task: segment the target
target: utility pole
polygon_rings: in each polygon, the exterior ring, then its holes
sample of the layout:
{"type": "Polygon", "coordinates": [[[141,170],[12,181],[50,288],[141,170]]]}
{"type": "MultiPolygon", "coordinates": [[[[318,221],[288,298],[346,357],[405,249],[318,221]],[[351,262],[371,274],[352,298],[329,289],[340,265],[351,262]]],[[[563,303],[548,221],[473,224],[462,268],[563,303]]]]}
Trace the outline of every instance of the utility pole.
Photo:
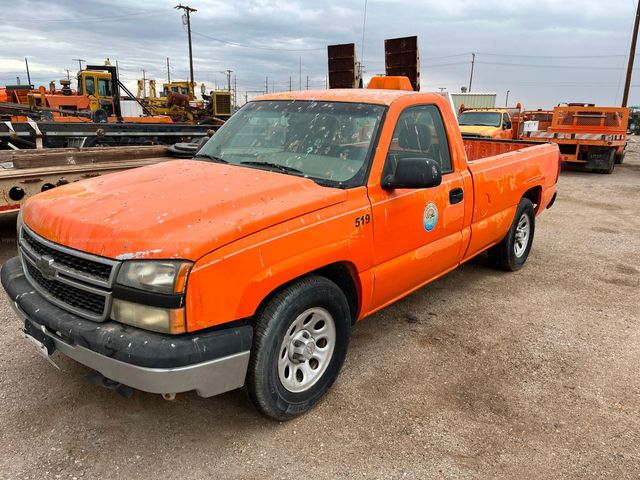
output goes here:
{"type": "Polygon", "coordinates": [[[510,90],[507,90],[506,95],[505,103],[505,107],[509,106],[508,105],[508,102],[510,90]]]}
{"type": "Polygon", "coordinates": [[[190,72],[190,82],[191,88],[189,89],[191,98],[195,95],[193,91],[195,87],[193,68],[192,42],[191,36],[190,13],[198,11],[197,10],[188,6],[183,6],[182,4],[178,4],[174,9],[181,9],[185,11],[186,22],[188,35],[189,56],[190,72]]]}
{"type": "Polygon", "coordinates": [[[475,53],[472,53],[472,57],[471,70],[469,83],[468,92],[472,92],[471,91],[473,76],[475,59],[475,53]]]}
{"type": "Polygon", "coordinates": [[[233,101],[234,109],[237,105],[237,78],[235,74],[234,75],[234,82],[233,97],[233,101]]]}
{"type": "Polygon", "coordinates": [[[65,69],[67,74],[67,80],[70,81],[70,69],[66,68],[68,69],[65,69]]]}
{"type": "Polygon", "coordinates": [[[306,79],[306,88],[308,91],[309,87],[309,77],[307,74],[306,79]]]}
{"type": "Polygon", "coordinates": [[[170,71],[169,57],[166,58],[167,68],[167,75],[168,83],[170,83],[171,82],[170,71]]]}
{"type": "Polygon", "coordinates": [[[268,76],[266,76],[265,81],[265,94],[269,93],[268,92],[268,76]]]}
{"type": "Polygon", "coordinates": [[[302,90],[301,85],[301,81],[302,77],[301,72],[301,55],[299,58],[299,90],[302,90]]]}
{"type": "Polygon", "coordinates": [[[622,102],[622,107],[626,107],[627,105],[629,93],[632,77],[635,53],[639,27],[640,21],[640,1],[637,7],[631,44],[628,64],[625,84],[622,102]]]}
{"type": "Polygon", "coordinates": [[[231,92],[231,74],[233,71],[228,69],[228,70],[225,71],[227,75],[227,77],[228,91],[231,92]]]}
{"type": "Polygon", "coordinates": [[[144,69],[142,69],[143,77],[143,98],[146,98],[146,70],[144,69]]]}
{"type": "Polygon", "coordinates": [[[289,80],[289,91],[293,90],[292,89],[292,78],[290,75],[289,80]]]}
{"type": "Polygon", "coordinates": [[[31,85],[30,73],[29,70],[28,60],[25,56],[26,74],[27,72],[28,85],[31,85]]]}
{"type": "Polygon", "coordinates": [[[86,60],[78,58],[76,59],[72,59],[72,61],[77,61],[79,65],[79,71],[82,71],[82,62],[86,62],[86,60]]]}

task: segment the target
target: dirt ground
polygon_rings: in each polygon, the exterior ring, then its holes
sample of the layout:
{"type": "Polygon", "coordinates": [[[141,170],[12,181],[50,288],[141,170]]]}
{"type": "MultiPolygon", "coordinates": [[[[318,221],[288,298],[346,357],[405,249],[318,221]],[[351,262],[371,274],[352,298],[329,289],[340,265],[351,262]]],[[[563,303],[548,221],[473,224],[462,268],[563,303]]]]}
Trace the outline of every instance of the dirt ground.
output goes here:
{"type": "MultiPolygon", "coordinates": [[[[82,379],[87,369],[58,354],[59,371],[54,369],[19,336],[19,323],[3,296],[0,306],[0,479],[72,478],[211,479],[492,478],[640,478],[640,145],[632,139],[625,162],[609,175],[562,171],[557,204],[538,219],[534,246],[525,269],[512,274],[491,270],[482,256],[356,326],[344,370],[328,396],[311,413],[283,425],[258,415],[242,389],[206,400],[191,393],[172,403],[139,391],[129,400],[82,379]]],[[[0,252],[2,262],[15,253],[14,231],[5,225],[0,252]]]]}

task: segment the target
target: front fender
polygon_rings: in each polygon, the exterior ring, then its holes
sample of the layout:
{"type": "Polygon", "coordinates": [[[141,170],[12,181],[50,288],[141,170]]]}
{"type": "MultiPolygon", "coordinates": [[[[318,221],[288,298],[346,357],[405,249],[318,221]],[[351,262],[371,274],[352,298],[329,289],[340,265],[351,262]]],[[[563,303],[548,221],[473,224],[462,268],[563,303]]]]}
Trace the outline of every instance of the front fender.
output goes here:
{"type": "Polygon", "coordinates": [[[356,272],[362,272],[371,267],[373,259],[373,224],[369,223],[356,228],[353,220],[371,212],[364,187],[360,192],[350,191],[351,200],[277,225],[229,244],[203,257],[197,261],[189,277],[186,302],[187,314],[187,331],[194,331],[253,316],[260,303],[272,292],[294,279],[327,265],[338,262],[348,262],[356,272]]]}

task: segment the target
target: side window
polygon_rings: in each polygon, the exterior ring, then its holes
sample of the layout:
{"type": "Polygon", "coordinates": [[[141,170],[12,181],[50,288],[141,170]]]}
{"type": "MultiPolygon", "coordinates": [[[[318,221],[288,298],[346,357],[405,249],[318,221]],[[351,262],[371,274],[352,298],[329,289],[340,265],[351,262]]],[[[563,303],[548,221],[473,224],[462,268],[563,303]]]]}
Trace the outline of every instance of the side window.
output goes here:
{"type": "Polygon", "coordinates": [[[86,89],[85,94],[88,95],[95,95],[95,88],[94,77],[88,76],[86,77],[85,78],[85,83],[86,89]]]}
{"type": "Polygon", "coordinates": [[[107,79],[103,79],[99,78],[98,81],[98,95],[102,97],[107,97],[111,96],[111,81],[107,79]]]}
{"type": "Polygon", "coordinates": [[[503,113],[503,121],[502,125],[505,129],[510,127],[510,124],[508,115],[505,113],[503,113]]]}
{"type": "Polygon", "coordinates": [[[408,108],[401,113],[395,128],[385,165],[383,176],[389,175],[395,170],[395,166],[405,158],[420,157],[427,157],[439,163],[443,174],[453,172],[449,147],[444,126],[440,112],[435,105],[422,105],[408,108]]]}

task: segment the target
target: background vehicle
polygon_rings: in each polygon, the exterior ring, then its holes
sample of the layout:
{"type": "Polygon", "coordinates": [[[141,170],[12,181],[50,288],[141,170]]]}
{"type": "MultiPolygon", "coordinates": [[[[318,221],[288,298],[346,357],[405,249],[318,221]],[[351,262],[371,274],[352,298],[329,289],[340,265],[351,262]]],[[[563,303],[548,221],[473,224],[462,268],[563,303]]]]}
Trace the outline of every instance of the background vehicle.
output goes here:
{"type": "Polygon", "coordinates": [[[519,103],[514,108],[476,108],[468,109],[463,105],[461,106],[458,117],[458,121],[462,135],[466,137],[479,137],[499,139],[519,139],[521,126],[521,117],[522,109],[519,103]]]}
{"type": "Polygon", "coordinates": [[[143,104],[148,112],[154,115],[167,115],[175,122],[204,123],[215,125],[221,125],[232,115],[232,96],[230,91],[224,90],[213,90],[207,94],[204,83],[201,86],[202,100],[196,100],[195,85],[190,85],[189,81],[176,81],[164,84],[159,97],[156,92],[156,80],[149,80],[149,94],[145,95],[146,90],[144,84],[144,80],[138,80],[138,86],[137,99],[143,104]]]}
{"type": "Polygon", "coordinates": [[[636,135],[640,135],[640,106],[630,106],[629,109],[629,118],[628,133],[634,134],[636,135]]]}
{"type": "MultiPolygon", "coordinates": [[[[535,217],[553,204],[559,169],[557,145],[528,146],[515,142],[461,138],[451,106],[441,95],[399,90],[347,89],[277,93],[250,103],[232,117],[192,160],[169,162],[63,186],[37,195],[25,203],[19,243],[22,256],[6,262],[0,279],[25,323],[25,334],[46,357],[57,350],[101,373],[114,384],[162,394],[171,400],[178,392],[195,390],[205,398],[246,384],[257,409],[281,421],[307,411],[326,393],[335,380],[345,358],[352,325],[488,249],[493,264],[510,272],[521,268],[529,255],[535,231],[535,217]],[[493,142],[509,153],[484,157],[482,145],[493,142]]],[[[387,77],[394,86],[411,81],[387,77]]]]}
{"type": "Polygon", "coordinates": [[[545,130],[523,132],[522,139],[537,141],[549,141],[559,145],[562,161],[574,165],[609,174],[613,172],[615,165],[623,162],[625,145],[627,140],[627,130],[629,118],[629,109],[622,107],[602,107],[591,104],[571,104],[554,107],[551,125],[545,130]]]}
{"type": "Polygon", "coordinates": [[[172,159],[167,146],[158,146],[69,148],[11,150],[0,151],[0,216],[16,214],[27,199],[32,196],[59,186],[106,174],[152,164],[172,159]]]}

